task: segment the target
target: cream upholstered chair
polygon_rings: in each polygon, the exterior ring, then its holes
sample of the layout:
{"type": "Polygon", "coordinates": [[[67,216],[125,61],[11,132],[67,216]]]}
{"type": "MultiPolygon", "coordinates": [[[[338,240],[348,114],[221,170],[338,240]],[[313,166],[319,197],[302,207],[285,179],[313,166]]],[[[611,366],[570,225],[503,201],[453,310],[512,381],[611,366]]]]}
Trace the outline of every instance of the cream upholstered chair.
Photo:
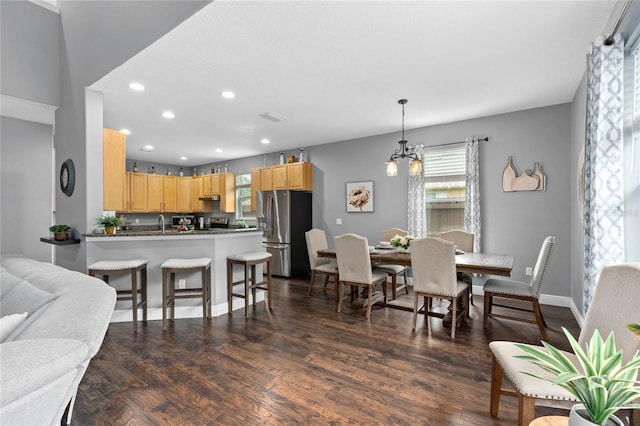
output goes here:
{"type": "Polygon", "coordinates": [[[432,298],[446,298],[451,300],[451,312],[452,316],[451,327],[451,339],[455,338],[455,331],[459,317],[463,317],[466,321],[469,317],[468,284],[457,280],[454,243],[438,238],[429,237],[411,241],[411,262],[413,274],[414,305],[413,314],[413,330],[416,326],[419,296],[423,296],[425,300],[425,321],[428,321],[427,315],[444,318],[445,314],[441,314],[430,311],[432,298]],[[462,311],[457,313],[458,303],[458,298],[462,298],[462,311]]]}
{"type": "MultiPolygon", "coordinates": [[[[622,349],[625,361],[629,359],[635,351],[640,350],[640,340],[626,328],[626,324],[639,319],[640,293],[640,263],[609,265],[603,269],[577,342],[584,348],[596,328],[605,339],[613,330],[616,340],[617,349],[622,349]]],[[[546,401],[547,405],[560,405],[562,401],[576,401],[575,397],[560,387],[546,381],[534,378],[524,373],[524,371],[541,376],[549,376],[543,369],[525,360],[514,357],[525,354],[514,342],[502,341],[494,341],[489,344],[493,359],[491,389],[490,412],[492,416],[497,417],[501,394],[515,396],[519,398],[518,425],[526,426],[533,420],[536,402],[546,401]],[[501,388],[504,375],[512,383],[515,390],[501,388]]],[[[633,414],[636,424],[640,424],[639,413],[637,409],[633,414]]],[[[569,358],[577,361],[576,357],[569,353],[569,358]]]]}
{"type": "Polygon", "coordinates": [[[367,238],[354,234],[347,233],[335,238],[336,255],[339,271],[339,292],[337,312],[341,312],[344,295],[344,285],[350,285],[357,288],[362,287],[367,290],[367,295],[366,318],[369,319],[372,304],[381,301],[386,304],[386,283],[387,275],[383,272],[372,270],[367,238]],[[381,283],[383,291],[382,298],[378,293],[374,296],[374,286],[381,283]]]}
{"type": "MultiPolygon", "coordinates": [[[[449,230],[441,233],[441,238],[445,240],[454,242],[454,243],[459,250],[470,253],[474,251],[474,234],[461,230],[449,230]]],[[[467,282],[468,286],[470,303],[473,304],[473,278],[472,274],[466,273],[458,273],[458,279],[462,281],[467,282]]]]}
{"type": "MultiPolygon", "coordinates": [[[[407,279],[407,268],[401,265],[385,264],[376,264],[373,269],[386,273],[391,277],[392,291],[392,299],[396,299],[397,290],[405,289],[406,294],[408,294],[407,279]],[[397,283],[397,278],[401,273],[403,276],[403,284],[399,285],[397,283]]],[[[392,228],[383,231],[382,234],[381,241],[390,241],[395,235],[406,236],[409,232],[398,228],[392,228]]]]}
{"type": "Polygon", "coordinates": [[[530,323],[537,324],[543,339],[548,341],[548,336],[546,332],[546,324],[543,318],[539,303],[539,297],[540,289],[546,274],[555,242],[555,236],[549,236],[544,240],[535,265],[531,279],[529,283],[506,279],[496,278],[488,279],[483,286],[484,296],[484,314],[483,327],[487,328],[489,317],[501,318],[530,323]],[[525,318],[493,313],[493,306],[499,306],[505,308],[521,310],[533,312],[535,319],[525,318]],[[505,305],[497,304],[492,300],[496,297],[514,299],[532,302],[532,310],[523,309],[505,305]]]}
{"type": "Polygon", "coordinates": [[[309,296],[315,283],[316,275],[325,275],[323,290],[331,290],[336,292],[336,300],[338,292],[338,268],[336,263],[327,258],[322,258],[318,256],[317,252],[328,248],[328,244],[325,232],[319,229],[312,229],[304,233],[305,235],[311,271],[311,278],[308,291],[309,296]],[[326,288],[330,277],[333,278],[334,288],[326,288]]]}

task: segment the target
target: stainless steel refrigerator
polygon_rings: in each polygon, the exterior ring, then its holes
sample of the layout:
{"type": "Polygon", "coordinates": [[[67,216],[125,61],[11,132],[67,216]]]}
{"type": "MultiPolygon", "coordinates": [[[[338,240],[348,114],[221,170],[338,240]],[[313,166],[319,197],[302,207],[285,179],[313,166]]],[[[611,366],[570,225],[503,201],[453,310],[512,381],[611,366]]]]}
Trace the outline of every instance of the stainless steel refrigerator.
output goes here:
{"type": "Polygon", "coordinates": [[[305,236],[305,232],[312,228],[312,193],[306,192],[283,190],[273,190],[257,192],[257,227],[265,232],[263,239],[265,248],[273,256],[271,262],[273,275],[289,277],[305,274],[310,271],[305,236]]]}

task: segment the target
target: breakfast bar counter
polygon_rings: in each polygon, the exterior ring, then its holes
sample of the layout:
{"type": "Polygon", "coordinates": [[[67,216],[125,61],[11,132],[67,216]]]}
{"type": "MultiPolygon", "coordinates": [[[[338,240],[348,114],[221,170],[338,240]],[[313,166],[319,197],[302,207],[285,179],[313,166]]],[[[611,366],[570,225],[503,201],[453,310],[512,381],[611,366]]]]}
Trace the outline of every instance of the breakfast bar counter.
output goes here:
{"type": "MultiPolygon", "coordinates": [[[[214,229],[198,230],[186,233],[154,231],[118,231],[117,235],[87,234],[83,236],[87,246],[87,264],[105,260],[122,260],[147,259],[148,320],[162,319],[162,278],[161,263],[170,258],[211,258],[212,277],[211,281],[212,291],[212,316],[219,316],[228,312],[226,262],[227,256],[240,253],[265,250],[262,243],[263,232],[251,227],[243,229],[214,229]]],[[[202,317],[201,301],[193,300],[180,300],[176,306],[176,318],[195,318],[202,317]]],[[[118,302],[112,318],[112,322],[131,321],[131,302],[118,302]]],[[[125,276],[111,279],[109,284],[119,290],[130,288],[129,278],[125,276]]],[[[186,279],[188,287],[199,284],[199,275],[178,276],[177,279],[186,279]]],[[[259,293],[257,300],[262,300],[264,295],[259,293]]],[[[236,309],[241,307],[239,303],[236,309]]]]}

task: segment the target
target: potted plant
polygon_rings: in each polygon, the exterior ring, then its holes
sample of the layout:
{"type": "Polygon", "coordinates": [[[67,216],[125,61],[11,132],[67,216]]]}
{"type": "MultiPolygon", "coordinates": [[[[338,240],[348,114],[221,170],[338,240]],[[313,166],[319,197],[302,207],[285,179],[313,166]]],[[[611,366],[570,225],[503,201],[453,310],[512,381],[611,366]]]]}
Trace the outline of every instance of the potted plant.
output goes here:
{"type": "Polygon", "coordinates": [[[106,234],[115,235],[116,229],[123,226],[124,222],[124,218],[115,216],[103,216],[97,219],[97,224],[104,226],[106,234]]]}
{"type": "Polygon", "coordinates": [[[397,249],[398,253],[410,253],[410,245],[411,241],[415,239],[415,237],[411,235],[400,236],[396,234],[390,241],[392,246],[397,249]]]}
{"type": "Polygon", "coordinates": [[[580,425],[622,425],[621,421],[613,414],[620,409],[640,408],[640,404],[632,402],[640,397],[640,383],[637,378],[640,367],[640,355],[637,350],[625,365],[622,350],[617,350],[613,333],[604,341],[598,330],[595,331],[584,351],[570,333],[563,327],[565,333],[578,360],[581,372],[569,359],[565,354],[546,342],[541,342],[546,350],[530,346],[518,344],[517,346],[528,354],[515,357],[530,361],[551,374],[551,376],[543,377],[527,372],[523,373],[552,383],[562,387],[574,395],[582,403],[572,407],[569,418],[569,426],[580,425]]]}
{"type": "Polygon", "coordinates": [[[71,227],[65,224],[57,224],[49,227],[49,231],[54,233],[54,239],[59,241],[68,240],[69,238],[69,231],[71,227]]]}

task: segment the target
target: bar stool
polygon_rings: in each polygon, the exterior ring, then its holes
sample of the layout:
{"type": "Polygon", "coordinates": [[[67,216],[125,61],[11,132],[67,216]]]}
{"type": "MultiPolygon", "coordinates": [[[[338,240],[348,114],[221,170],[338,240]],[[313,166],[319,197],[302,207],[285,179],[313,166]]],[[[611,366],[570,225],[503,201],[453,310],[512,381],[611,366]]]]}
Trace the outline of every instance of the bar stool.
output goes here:
{"type": "Polygon", "coordinates": [[[248,317],[248,312],[249,300],[248,295],[250,289],[252,294],[253,304],[255,307],[256,299],[256,289],[266,290],[267,294],[267,307],[271,310],[271,253],[260,251],[232,255],[227,258],[228,305],[229,315],[232,315],[233,307],[232,302],[233,296],[245,299],[245,318],[248,317]],[[256,272],[256,265],[266,263],[267,273],[267,279],[257,283],[256,272]],[[244,279],[233,282],[233,266],[238,264],[244,266],[244,279]],[[244,293],[233,293],[233,286],[241,284],[244,284],[244,293]]]}
{"type": "Polygon", "coordinates": [[[203,319],[211,318],[211,258],[176,259],[172,258],[162,263],[162,312],[163,330],[167,330],[167,310],[171,305],[171,320],[175,321],[175,303],[176,299],[202,298],[203,319]],[[201,287],[194,287],[176,288],[176,282],[175,277],[176,273],[191,273],[194,272],[201,272],[201,287]],[[167,277],[169,274],[169,285],[167,285],[167,277]]]}
{"type": "Polygon", "coordinates": [[[134,332],[137,332],[137,310],[142,307],[143,323],[147,322],[147,259],[137,259],[135,260],[109,261],[99,261],[92,264],[88,267],[88,271],[89,275],[94,277],[98,275],[102,276],[103,281],[109,284],[109,276],[114,275],[131,274],[131,290],[117,290],[117,301],[123,301],[128,300],[132,301],[133,321],[133,326],[134,332]],[[138,290],[137,277],[137,271],[141,271],[141,288],[138,290]],[[138,292],[140,292],[141,298],[138,302],[138,292]]]}

